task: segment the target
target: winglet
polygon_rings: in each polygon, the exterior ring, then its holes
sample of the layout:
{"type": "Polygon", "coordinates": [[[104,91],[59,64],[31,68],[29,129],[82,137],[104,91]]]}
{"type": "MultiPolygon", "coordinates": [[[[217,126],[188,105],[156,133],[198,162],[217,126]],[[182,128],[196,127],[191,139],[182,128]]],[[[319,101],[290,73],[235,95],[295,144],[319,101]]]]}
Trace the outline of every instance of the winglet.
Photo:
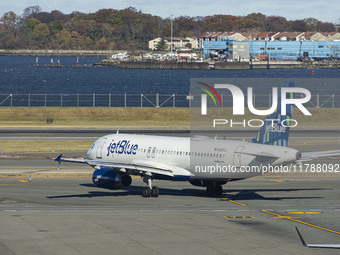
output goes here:
{"type": "Polygon", "coordinates": [[[295,227],[299,236],[299,237],[301,241],[304,246],[308,247],[302,236],[297,227],[295,227]]]}
{"type": "Polygon", "coordinates": [[[56,159],[55,157],[55,161],[59,161],[58,162],[60,166],[62,154],[60,154],[56,159]]]}

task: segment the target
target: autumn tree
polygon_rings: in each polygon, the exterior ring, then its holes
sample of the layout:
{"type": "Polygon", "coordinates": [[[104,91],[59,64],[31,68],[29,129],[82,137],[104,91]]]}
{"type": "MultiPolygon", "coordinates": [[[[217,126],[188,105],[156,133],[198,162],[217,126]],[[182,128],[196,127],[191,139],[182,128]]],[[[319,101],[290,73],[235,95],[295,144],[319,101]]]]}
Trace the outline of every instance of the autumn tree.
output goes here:
{"type": "Polygon", "coordinates": [[[47,38],[50,34],[49,28],[48,28],[47,24],[43,23],[41,23],[37,25],[34,29],[33,34],[35,38],[39,40],[43,40],[47,38]]]}
{"type": "Polygon", "coordinates": [[[336,31],[334,24],[329,22],[324,22],[326,23],[321,23],[319,27],[319,31],[322,32],[332,32],[336,31]]]}
{"type": "Polygon", "coordinates": [[[36,26],[41,23],[40,21],[34,18],[30,18],[26,21],[25,26],[26,28],[32,32],[33,32],[36,26]]]}
{"type": "Polygon", "coordinates": [[[176,18],[175,18],[173,22],[173,30],[175,35],[176,33],[176,36],[183,37],[191,37],[195,36],[200,33],[201,33],[202,30],[201,29],[198,25],[194,18],[187,16],[181,16],[176,18]]]}
{"type": "Polygon", "coordinates": [[[296,20],[292,21],[288,21],[288,27],[287,31],[298,32],[304,32],[308,31],[308,27],[305,21],[303,20],[296,20]]]}
{"type": "Polygon", "coordinates": [[[18,33],[20,28],[21,20],[20,16],[18,16],[13,12],[6,12],[0,19],[0,25],[2,29],[1,28],[0,35],[0,47],[7,49],[14,49],[19,46],[19,38],[20,40],[18,33]]]}
{"type": "Polygon", "coordinates": [[[67,49],[70,45],[71,35],[69,31],[65,29],[64,29],[60,31],[56,34],[56,38],[61,45],[66,47],[67,49]]]}
{"type": "Polygon", "coordinates": [[[305,24],[306,22],[307,27],[307,31],[310,32],[314,31],[315,32],[319,31],[319,27],[321,23],[322,22],[318,20],[318,19],[310,17],[311,18],[308,18],[304,19],[305,24]]]}
{"type": "MultiPolygon", "coordinates": [[[[23,48],[34,48],[89,49],[118,49],[135,50],[148,48],[148,41],[153,39],[170,37],[171,31],[171,20],[143,13],[132,6],[122,10],[108,9],[102,9],[92,13],[73,12],[69,15],[56,10],[44,13],[39,5],[26,7],[21,17],[13,12],[7,12],[0,19],[0,48],[12,49],[23,48]]],[[[173,37],[195,37],[205,32],[270,32],[293,31],[302,32],[307,31],[330,32],[335,31],[334,24],[320,21],[314,18],[309,18],[302,20],[287,20],[283,17],[275,16],[266,16],[261,13],[252,13],[246,16],[222,15],[214,15],[203,17],[180,16],[173,19],[173,37]]]]}
{"type": "Polygon", "coordinates": [[[270,32],[282,32],[287,31],[287,22],[286,18],[278,16],[268,16],[265,23],[265,31],[270,32]]]}
{"type": "Polygon", "coordinates": [[[13,30],[17,28],[18,28],[19,25],[21,20],[20,16],[17,16],[14,12],[10,11],[12,12],[8,12],[3,15],[0,20],[0,24],[2,24],[3,28],[9,30],[13,30]]]}
{"type": "Polygon", "coordinates": [[[55,20],[53,21],[49,23],[48,22],[48,27],[51,34],[54,35],[63,30],[64,28],[64,21],[60,20],[55,20]]]}
{"type": "Polygon", "coordinates": [[[33,15],[42,11],[41,7],[37,5],[33,6],[30,6],[24,9],[22,16],[23,19],[26,20],[32,17],[32,15],[33,15]]]}

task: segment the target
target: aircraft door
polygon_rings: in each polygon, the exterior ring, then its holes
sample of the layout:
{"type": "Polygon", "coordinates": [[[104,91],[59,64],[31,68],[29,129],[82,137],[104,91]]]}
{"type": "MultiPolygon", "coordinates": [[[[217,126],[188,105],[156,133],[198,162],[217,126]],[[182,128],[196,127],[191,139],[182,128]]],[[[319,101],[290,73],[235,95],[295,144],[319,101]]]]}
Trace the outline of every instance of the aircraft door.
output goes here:
{"type": "Polygon", "coordinates": [[[240,167],[241,165],[241,154],[244,148],[244,146],[240,146],[236,147],[236,148],[234,152],[233,163],[235,167],[240,167]]]}
{"type": "Polygon", "coordinates": [[[155,157],[156,147],[153,147],[151,155],[152,159],[153,158],[155,157]]]}
{"type": "Polygon", "coordinates": [[[150,158],[151,148],[152,147],[148,147],[147,152],[147,158],[150,158]]]}
{"type": "Polygon", "coordinates": [[[102,158],[102,154],[104,146],[106,142],[107,138],[102,138],[102,139],[99,143],[98,148],[97,146],[96,157],[101,159],[102,158]]]}

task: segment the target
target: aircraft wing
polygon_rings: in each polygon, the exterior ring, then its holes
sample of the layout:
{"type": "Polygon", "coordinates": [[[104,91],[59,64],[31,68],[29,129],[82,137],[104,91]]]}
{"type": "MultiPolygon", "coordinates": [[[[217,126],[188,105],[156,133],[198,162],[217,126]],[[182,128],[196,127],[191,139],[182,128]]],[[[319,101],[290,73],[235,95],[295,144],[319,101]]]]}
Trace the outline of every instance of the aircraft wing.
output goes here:
{"type": "Polygon", "coordinates": [[[88,160],[83,158],[62,158],[62,154],[61,154],[56,158],[54,160],[59,162],[59,164],[62,162],[66,162],[81,163],[87,163],[88,160]]]}
{"type": "Polygon", "coordinates": [[[296,163],[300,163],[304,161],[310,161],[316,159],[323,159],[327,157],[333,157],[340,156],[340,150],[330,150],[328,151],[319,151],[305,152],[301,152],[301,157],[300,159],[296,161],[296,163]]]}
{"type": "Polygon", "coordinates": [[[340,244],[307,244],[303,238],[297,227],[295,227],[299,236],[300,239],[303,245],[310,248],[333,248],[338,249],[340,248],[340,244]]]}
{"type": "Polygon", "coordinates": [[[79,158],[63,158],[61,154],[54,160],[60,162],[65,162],[84,163],[89,165],[93,167],[100,167],[112,169],[119,169],[134,170],[138,172],[149,172],[155,174],[159,174],[168,176],[173,177],[176,173],[185,174],[190,174],[188,171],[182,168],[174,166],[159,164],[152,162],[140,160],[132,161],[131,163],[127,163],[111,162],[99,160],[94,160],[79,158]]]}

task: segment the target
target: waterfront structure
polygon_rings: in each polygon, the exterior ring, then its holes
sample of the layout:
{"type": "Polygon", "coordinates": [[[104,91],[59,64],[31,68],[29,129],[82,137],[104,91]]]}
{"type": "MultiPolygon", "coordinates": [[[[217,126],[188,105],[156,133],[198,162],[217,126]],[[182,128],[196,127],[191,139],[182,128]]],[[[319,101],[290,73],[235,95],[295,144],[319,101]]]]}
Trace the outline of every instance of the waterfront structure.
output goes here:
{"type": "Polygon", "coordinates": [[[262,55],[268,55],[269,59],[284,60],[296,60],[301,57],[308,58],[313,58],[317,59],[322,58],[336,58],[340,57],[340,41],[249,41],[249,53],[251,56],[262,55]]]}
{"type": "MultiPolygon", "coordinates": [[[[247,34],[243,33],[240,38],[239,33],[223,32],[219,32],[217,33],[206,33],[198,37],[198,44],[202,46],[203,50],[203,55],[205,59],[218,60],[235,60],[246,59],[250,57],[267,55],[270,59],[285,60],[296,60],[299,58],[313,58],[317,59],[326,58],[340,58],[340,33],[336,32],[269,32],[253,33],[247,34]],[[243,42],[249,46],[242,45],[244,51],[240,51],[241,48],[235,49],[230,46],[243,42]],[[249,53],[246,52],[249,47],[249,53]]],[[[241,45],[235,47],[240,47],[241,45]]]]}
{"type": "MultiPolygon", "coordinates": [[[[231,41],[216,41],[204,42],[203,55],[205,59],[211,58],[211,54],[217,54],[213,52],[220,54],[225,54],[227,59],[235,60],[236,56],[238,55],[242,58],[246,58],[263,55],[267,55],[270,59],[283,60],[296,60],[301,57],[318,59],[323,58],[340,58],[340,41],[302,41],[245,41],[241,42],[231,41]],[[247,54],[247,47],[244,45],[248,45],[248,57],[244,56],[247,54]],[[244,51],[240,51],[242,44],[244,51]]],[[[220,57],[218,60],[223,58],[220,57]]]]}
{"type": "Polygon", "coordinates": [[[204,41],[203,44],[203,55],[204,59],[207,59],[211,57],[211,54],[215,54],[215,52],[218,54],[225,54],[228,50],[228,45],[230,41],[204,41]]]}
{"type": "Polygon", "coordinates": [[[340,33],[336,32],[332,32],[330,33],[320,33],[325,36],[326,36],[328,41],[335,41],[340,40],[340,33]]]}
{"type": "MultiPolygon", "coordinates": [[[[176,49],[180,49],[187,48],[194,49],[198,48],[197,41],[197,39],[195,38],[185,37],[187,38],[177,37],[172,37],[172,48],[178,50],[176,49]]],[[[163,39],[159,37],[149,41],[149,49],[152,50],[157,50],[157,47],[158,43],[163,39]]],[[[169,50],[171,47],[171,38],[164,38],[169,50]]]]}
{"type": "Polygon", "coordinates": [[[234,41],[236,42],[230,42],[228,45],[228,59],[232,59],[238,61],[249,61],[249,43],[245,42],[238,42],[234,41]]]}
{"type": "Polygon", "coordinates": [[[261,41],[273,41],[275,40],[275,36],[276,36],[280,33],[278,32],[260,32],[262,33],[258,33],[253,36],[252,35],[252,40],[261,41]]]}
{"type": "Polygon", "coordinates": [[[207,32],[197,37],[198,45],[199,49],[203,47],[205,41],[225,41],[229,40],[242,41],[299,41],[303,40],[312,41],[331,41],[340,40],[340,32],[271,32],[249,33],[227,32],[207,32]]]}
{"type": "Polygon", "coordinates": [[[249,36],[247,33],[229,32],[207,32],[197,37],[198,44],[198,48],[202,49],[204,46],[204,42],[210,42],[227,41],[231,40],[240,41],[245,41],[249,40],[249,36]]]}
{"type": "Polygon", "coordinates": [[[325,36],[319,32],[306,32],[308,33],[304,33],[301,37],[301,40],[314,41],[325,41],[327,40],[326,36],[325,36]]]}
{"type": "Polygon", "coordinates": [[[274,41],[275,40],[282,41],[300,41],[301,39],[301,35],[302,37],[304,33],[302,32],[280,32],[273,36],[274,41]]]}
{"type": "MultiPolygon", "coordinates": [[[[285,60],[295,60],[301,57],[318,58],[340,58],[340,33],[336,32],[273,32],[249,33],[227,32],[207,32],[195,38],[186,38],[176,37],[172,38],[172,45],[174,49],[179,50],[189,46],[193,49],[197,48],[202,49],[204,58],[218,61],[229,60],[249,59],[250,56],[268,55],[270,59],[285,60]],[[244,51],[241,53],[240,49],[230,48],[229,45],[237,45],[241,46],[240,42],[248,44],[242,46],[244,51]]],[[[156,39],[149,41],[149,48],[153,50],[157,50],[157,44],[161,41],[161,37],[156,39]]],[[[165,38],[169,50],[170,48],[170,38],[165,38]]]]}

